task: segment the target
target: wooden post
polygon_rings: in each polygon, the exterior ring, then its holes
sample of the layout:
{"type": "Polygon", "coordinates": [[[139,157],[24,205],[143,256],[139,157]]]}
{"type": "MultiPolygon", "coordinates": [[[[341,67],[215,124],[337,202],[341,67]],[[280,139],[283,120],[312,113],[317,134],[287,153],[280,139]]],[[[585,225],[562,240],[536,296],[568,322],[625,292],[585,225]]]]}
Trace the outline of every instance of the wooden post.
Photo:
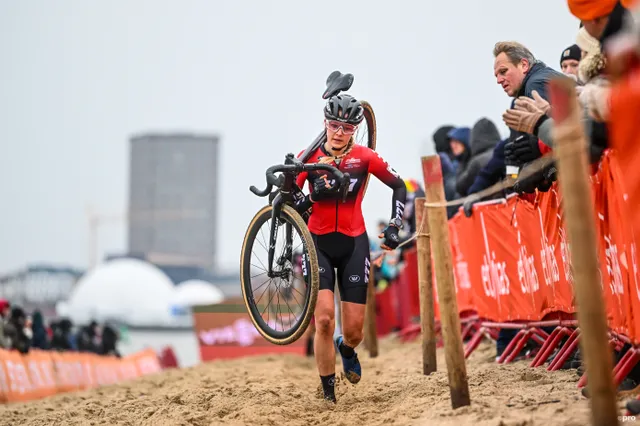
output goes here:
{"type": "Polygon", "coordinates": [[[570,248],[578,321],[581,332],[580,344],[588,377],[588,386],[591,402],[592,426],[618,425],[618,418],[615,389],[612,371],[612,356],[608,342],[605,303],[600,279],[595,220],[595,211],[589,181],[589,170],[587,154],[587,145],[574,85],[561,79],[550,81],[550,91],[553,117],[554,153],[558,171],[558,180],[563,199],[562,203],[570,248]]]}
{"type": "Polygon", "coordinates": [[[423,374],[428,375],[437,371],[435,320],[433,298],[433,290],[430,239],[428,235],[429,229],[426,216],[425,218],[426,210],[424,203],[426,198],[420,197],[415,199],[414,203],[414,207],[416,214],[416,228],[419,233],[417,237],[418,270],[420,297],[420,311],[422,338],[423,374]]]}
{"type": "Polygon", "coordinates": [[[375,265],[371,264],[370,267],[365,315],[364,334],[364,339],[371,358],[374,358],[378,356],[378,344],[376,320],[375,282],[374,281],[375,272],[374,271],[375,265]]]}
{"type": "Polygon", "coordinates": [[[440,158],[438,155],[422,157],[423,172],[425,183],[426,201],[430,203],[441,204],[441,207],[428,207],[427,215],[431,242],[434,256],[441,324],[445,350],[445,358],[447,367],[452,407],[457,408],[470,405],[470,398],[459,316],[454,280],[452,258],[449,237],[447,216],[440,158]]]}

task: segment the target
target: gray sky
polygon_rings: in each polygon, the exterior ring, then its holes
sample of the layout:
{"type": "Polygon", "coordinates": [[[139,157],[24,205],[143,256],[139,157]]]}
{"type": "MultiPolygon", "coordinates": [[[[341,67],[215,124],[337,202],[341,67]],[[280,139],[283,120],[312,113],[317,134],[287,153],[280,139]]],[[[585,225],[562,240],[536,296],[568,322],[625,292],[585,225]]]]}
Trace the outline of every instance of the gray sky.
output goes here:
{"type": "MultiPolygon", "coordinates": [[[[533,8],[531,1],[405,1],[357,0],[336,2],[216,0],[5,1],[0,3],[0,137],[3,153],[0,157],[0,274],[34,262],[65,263],[80,267],[88,265],[89,232],[85,207],[90,204],[104,214],[124,213],[128,202],[128,136],[145,131],[217,132],[222,136],[221,200],[218,238],[221,264],[236,269],[242,240],[251,217],[266,202],[247,191],[252,184],[263,188],[265,167],[281,162],[287,152],[300,152],[321,130],[324,101],[320,98],[327,75],[336,69],[356,75],[351,94],[372,103],[378,120],[378,150],[402,176],[421,179],[420,156],[433,153],[430,135],[443,122],[470,126],[483,115],[495,121],[504,136],[508,132],[499,117],[510,101],[493,78],[492,47],[497,40],[517,40],[528,46],[537,57],[558,70],[561,50],[573,43],[579,25],[562,0],[540,0],[533,8]]],[[[371,230],[379,218],[389,219],[391,190],[372,178],[364,203],[364,216],[371,230]]],[[[121,220],[100,227],[99,255],[126,249],[126,224],[121,220]]]]}

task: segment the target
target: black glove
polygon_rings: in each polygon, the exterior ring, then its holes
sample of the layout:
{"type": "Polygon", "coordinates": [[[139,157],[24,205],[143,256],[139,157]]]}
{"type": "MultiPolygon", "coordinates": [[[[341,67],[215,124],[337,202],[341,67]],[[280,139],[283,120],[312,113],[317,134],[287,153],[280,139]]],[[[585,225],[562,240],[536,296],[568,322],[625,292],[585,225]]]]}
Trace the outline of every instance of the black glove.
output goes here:
{"type": "Polygon", "coordinates": [[[331,197],[339,191],[337,189],[339,185],[329,186],[329,182],[326,178],[326,174],[317,178],[313,182],[313,189],[310,195],[312,202],[316,202],[321,200],[333,198],[331,197]]]}
{"type": "Polygon", "coordinates": [[[380,246],[386,246],[390,249],[396,249],[400,242],[399,234],[399,230],[396,226],[390,225],[385,228],[381,234],[384,238],[380,246]]]}
{"type": "Polygon", "coordinates": [[[540,192],[548,192],[551,187],[553,183],[557,178],[557,169],[554,163],[550,163],[542,172],[543,178],[544,180],[537,187],[540,192]]]}
{"type": "Polygon", "coordinates": [[[590,145],[589,150],[589,156],[590,164],[594,164],[598,162],[599,161],[603,153],[606,148],[594,145],[590,145]]]}
{"type": "Polygon", "coordinates": [[[527,193],[530,194],[534,193],[536,189],[543,192],[547,192],[551,187],[552,183],[556,180],[557,170],[554,163],[551,163],[543,169],[525,178],[519,178],[515,183],[513,189],[519,194],[527,193]]]}
{"type": "Polygon", "coordinates": [[[519,135],[516,139],[505,144],[504,151],[506,164],[512,164],[521,166],[534,160],[542,156],[538,143],[538,138],[531,135],[519,135]]]}
{"type": "Polygon", "coordinates": [[[465,200],[463,204],[463,211],[466,217],[471,217],[473,212],[473,206],[474,204],[477,200],[470,198],[466,200],[465,200]]]}

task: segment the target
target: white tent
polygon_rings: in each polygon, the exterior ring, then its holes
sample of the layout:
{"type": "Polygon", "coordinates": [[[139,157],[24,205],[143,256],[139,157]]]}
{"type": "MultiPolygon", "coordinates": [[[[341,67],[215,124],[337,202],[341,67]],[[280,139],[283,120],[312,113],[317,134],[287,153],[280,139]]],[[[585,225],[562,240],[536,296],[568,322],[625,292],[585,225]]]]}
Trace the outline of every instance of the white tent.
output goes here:
{"type": "Polygon", "coordinates": [[[77,284],[68,301],[58,305],[58,314],[69,316],[74,322],[85,323],[93,319],[99,321],[110,320],[121,321],[134,326],[156,326],[171,325],[173,321],[171,308],[175,294],[175,288],[168,276],[152,264],[136,259],[124,258],[110,261],[100,265],[83,276],[77,284]]]}
{"type": "Polygon", "coordinates": [[[197,305],[204,305],[221,303],[224,299],[224,293],[216,286],[206,281],[193,279],[182,282],[176,287],[173,301],[176,306],[189,307],[197,305]]]}

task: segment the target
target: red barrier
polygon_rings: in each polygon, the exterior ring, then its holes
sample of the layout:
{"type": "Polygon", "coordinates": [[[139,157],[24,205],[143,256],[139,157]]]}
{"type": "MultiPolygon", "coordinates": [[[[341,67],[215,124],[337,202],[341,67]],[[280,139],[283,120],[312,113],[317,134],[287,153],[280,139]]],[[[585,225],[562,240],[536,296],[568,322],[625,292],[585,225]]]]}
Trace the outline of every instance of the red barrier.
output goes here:
{"type": "Polygon", "coordinates": [[[56,394],[95,387],[100,385],[111,384],[149,374],[159,372],[161,368],[158,357],[154,351],[150,349],[144,350],[126,357],[120,358],[73,352],[64,352],[31,350],[27,355],[23,355],[16,351],[8,351],[0,348],[0,403],[28,401],[56,394]]]}
{"type": "Polygon", "coordinates": [[[234,298],[215,305],[196,306],[193,311],[194,331],[198,339],[201,361],[208,361],[216,359],[226,359],[275,353],[291,353],[303,356],[306,354],[306,338],[301,338],[289,345],[274,345],[261,336],[251,321],[244,302],[241,298],[234,298]]]}
{"type": "MultiPolygon", "coordinates": [[[[470,219],[458,212],[449,222],[459,312],[474,311],[483,319],[500,323],[540,321],[558,313],[575,314],[570,253],[562,216],[561,196],[555,183],[551,190],[526,200],[515,196],[499,202],[476,205],[470,219]]],[[[640,343],[640,291],[634,230],[640,228],[640,223],[633,224],[630,204],[616,157],[608,149],[591,177],[597,219],[598,248],[603,291],[610,329],[618,335],[628,336],[632,343],[640,343]]],[[[417,285],[417,258],[415,250],[407,252],[406,264],[398,283],[402,300],[400,305],[408,308],[409,316],[419,312],[417,285]]],[[[437,316],[437,289],[434,275],[433,280],[437,316]]],[[[533,332],[528,334],[540,341],[540,336],[533,332]]]]}

